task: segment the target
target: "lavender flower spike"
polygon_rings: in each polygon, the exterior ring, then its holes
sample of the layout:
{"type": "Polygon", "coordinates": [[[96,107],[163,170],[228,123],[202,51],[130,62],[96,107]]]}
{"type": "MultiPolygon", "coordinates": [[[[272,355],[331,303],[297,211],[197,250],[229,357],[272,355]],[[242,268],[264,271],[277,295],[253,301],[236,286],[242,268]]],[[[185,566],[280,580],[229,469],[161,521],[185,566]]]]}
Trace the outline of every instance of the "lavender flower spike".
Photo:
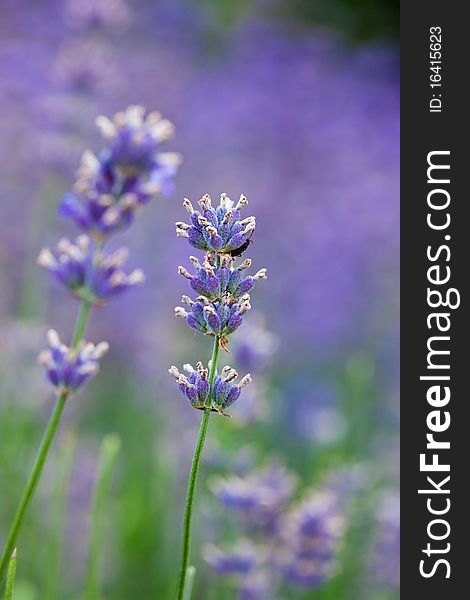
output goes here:
{"type": "Polygon", "coordinates": [[[224,192],[220,197],[219,205],[215,208],[212,207],[211,197],[206,193],[199,201],[201,212],[195,209],[189,199],[185,199],[183,204],[190,214],[191,225],[180,221],[176,223],[176,232],[178,236],[188,238],[190,244],[197,249],[219,253],[231,253],[239,256],[248,245],[256,226],[256,217],[250,216],[241,221],[240,209],[248,204],[247,198],[242,194],[236,205],[224,192]]]}
{"type": "Polygon", "coordinates": [[[228,336],[241,326],[243,319],[243,315],[251,309],[250,299],[250,295],[247,293],[237,300],[227,296],[216,302],[209,302],[204,296],[200,296],[194,301],[187,296],[182,296],[182,302],[189,307],[189,311],[180,306],[175,307],[175,316],[184,318],[189,326],[193,329],[208,336],[218,336],[222,347],[226,348],[228,341],[228,336]]]}
{"type": "Polygon", "coordinates": [[[219,575],[245,575],[254,571],[261,563],[264,558],[265,551],[257,547],[248,539],[239,539],[230,550],[223,550],[213,544],[207,544],[204,549],[204,559],[215,572],[219,575]]]}
{"type": "Polygon", "coordinates": [[[50,329],[47,335],[50,348],[41,352],[38,358],[39,363],[45,368],[48,379],[57,389],[59,393],[69,394],[76,391],[85,385],[99,370],[99,359],[109,350],[108,342],[102,342],[96,345],[82,341],[76,350],[70,348],[61,342],[57,331],[50,329]]]}
{"type": "Polygon", "coordinates": [[[149,172],[163,165],[178,165],[180,161],[180,155],[172,152],[160,152],[160,145],[172,138],[174,131],[174,126],[169,120],[163,119],[159,112],[152,112],[145,116],[145,107],[138,105],[129,106],[125,111],[116,113],[112,120],[104,116],[98,117],[96,121],[97,126],[102,136],[108,145],[109,158],[115,165],[125,173],[130,175],[149,172]]]}
{"type": "Polygon", "coordinates": [[[49,248],[44,248],[39,255],[38,264],[46,268],[75,295],[82,299],[101,306],[105,304],[108,299],[144,282],[145,278],[142,270],[136,269],[128,275],[120,268],[129,256],[125,247],[107,255],[102,251],[97,251],[93,247],[91,239],[86,235],[80,235],[73,243],[64,238],[57,244],[57,255],[53,254],[49,248]]]}
{"type": "MultiPolygon", "coordinates": [[[[203,363],[198,362],[195,370],[190,364],[186,364],[182,367],[187,374],[181,374],[174,365],[169,369],[169,373],[176,379],[181,392],[189,401],[193,408],[203,410],[206,406],[209,398],[210,388],[208,380],[209,369],[203,367],[203,363]]],[[[251,382],[251,377],[249,374],[242,378],[238,383],[234,383],[239,374],[231,366],[226,366],[222,371],[221,375],[215,374],[213,386],[213,392],[211,400],[211,410],[225,416],[231,416],[223,411],[233,404],[239,397],[241,393],[241,389],[251,382]]]]}
{"type": "Polygon", "coordinates": [[[94,238],[101,241],[107,237],[131,225],[138,211],[152,199],[162,194],[169,194],[172,189],[172,180],[181,161],[181,156],[173,152],[161,152],[160,147],[163,142],[170,138],[173,132],[173,127],[169,121],[162,119],[158,113],[151,113],[144,118],[145,110],[142,106],[131,106],[125,111],[116,114],[112,120],[105,117],[98,117],[97,124],[107,144],[96,157],[89,149],[83,154],[73,192],[66,195],[61,204],[60,209],[62,216],[72,219],[76,225],[90,234],[94,238]]]}
{"type": "Polygon", "coordinates": [[[253,288],[255,281],[267,278],[267,271],[265,268],[261,269],[253,276],[244,276],[243,271],[251,266],[252,262],[251,259],[245,259],[239,266],[235,268],[235,258],[228,254],[224,254],[220,255],[220,267],[215,266],[216,261],[213,253],[207,253],[205,261],[201,264],[197,257],[191,256],[190,259],[195,269],[196,273],[193,277],[183,266],[178,267],[178,272],[190,281],[191,288],[197,293],[210,300],[219,300],[224,296],[228,296],[234,299],[239,299],[253,288]]]}
{"type": "Polygon", "coordinates": [[[98,372],[100,359],[108,350],[108,342],[102,342],[96,345],[83,341],[92,306],[105,304],[108,299],[144,281],[144,276],[140,268],[126,275],[122,267],[127,258],[127,249],[121,249],[109,254],[104,253],[103,247],[110,235],[131,225],[138,210],[152,198],[167,191],[180,160],[179,154],[160,152],[160,144],[170,138],[174,127],[156,112],[145,116],[145,110],[139,106],[131,106],[125,111],[116,114],[113,121],[101,116],[97,124],[108,145],[96,156],[89,150],[83,154],[73,191],[63,199],[58,212],[71,219],[85,233],[72,242],[62,238],[54,252],[44,247],[38,258],[39,264],[47,269],[74,294],[81,299],[70,346],[63,344],[55,330],[48,332],[49,348],[40,353],[39,362],[44,366],[48,379],[57,390],[57,398],[29,477],[20,500],[0,556],[0,587],[27,510],[31,502],[60,423],[65,405],[70,395],[84,386],[98,372]]]}
{"type": "Polygon", "coordinates": [[[199,201],[202,213],[194,209],[190,201],[186,198],[183,203],[191,216],[191,224],[180,222],[176,223],[177,236],[188,238],[191,245],[206,252],[202,264],[197,257],[189,257],[195,269],[194,277],[183,265],[178,268],[179,273],[189,280],[192,288],[198,295],[195,301],[183,294],[182,302],[187,308],[180,306],[175,307],[175,316],[184,318],[191,328],[203,334],[214,338],[212,357],[206,369],[200,361],[195,369],[190,365],[183,366],[187,374],[181,373],[173,365],[169,371],[177,381],[180,390],[194,408],[203,410],[198,439],[195,448],[189,476],[184,518],[182,550],[177,590],[177,600],[182,600],[186,597],[187,579],[190,551],[193,507],[197,479],[211,411],[227,416],[225,410],[239,398],[242,388],[251,382],[251,376],[247,375],[235,384],[238,373],[230,366],[224,367],[221,373],[216,372],[220,348],[227,350],[228,336],[241,326],[244,314],[251,309],[249,292],[257,279],[266,279],[266,269],[261,269],[253,276],[245,276],[242,271],[251,266],[251,260],[245,260],[235,268],[235,257],[241,256],[248,247],[255,228],[254,216],[240,221],[240,209],[248,203],[243,194],[236,205],[223,193],[216,209],[212,207],[210,196],[206,195],[199,201]]]}
{"type": "Polygon", "coordinates": [[[301,587],[315,587],[324,583],[334,572],[340,539],[344,532],[344,519],[338,512],[336,499],[334,494],[320,492],[314,494],[292,510],[285,520],[282,535],[285,542],[279,556],[279,565],[286,580],[301,587]]]}

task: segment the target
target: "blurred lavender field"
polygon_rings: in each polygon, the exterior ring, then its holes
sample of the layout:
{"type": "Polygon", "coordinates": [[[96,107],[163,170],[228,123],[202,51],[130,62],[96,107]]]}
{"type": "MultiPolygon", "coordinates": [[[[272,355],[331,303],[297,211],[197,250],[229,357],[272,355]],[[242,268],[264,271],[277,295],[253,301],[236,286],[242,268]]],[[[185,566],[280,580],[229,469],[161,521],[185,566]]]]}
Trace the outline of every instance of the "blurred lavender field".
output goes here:
{"type": "MultiPolygon", "coordinates": [[[[77,308],[65,291],[42,273],[35,261],[41,247],[75,231],[56,215],[59,202],[71,186],[82,151],[99,147],[94,120],[136,103],[160,112],[177,126],[174,139],[167,145],[184,156],[171,196],[152,201],[124,242],[132,249],[131,267],[143,267],[147,283],[92,317],[88,334],[95,340],[107,339],[111,347],[99,377],[67,406],[65,421],[19,544],[17,600],[82,597],[90,530],[90,507],[100,444],[105,434],[116,433],[121,442],[103,536],[102,598],[172,598],[175,586],[186,478],[198,424],[198,414],[185,404],[167,371],[169,365],[209,358],[210,345],[190,335],[172,313],[185,287],[176,266],[187,264],[188,247],[175,237],[174,222],[185,218],[181,199],[246,193],[258,225],[247,255],[269,270],[269,280],[258,286],[256,308],[247,318],[252,326],[233,335],[232,355],[223,360],[253,375],[254,383],[233,410],[233,419],[213,419],[198,495],[198,510],[192,558],[198,571],[192,599],[248,599],[390,600],[398,598],[398,366],[399,124],[398,53],[394,42],[375,35],[360,43],[340,30],[339,21],[306,19],[300,3],[263,0],[251,3],[177,1],[71,0],[4,0],[0,26],[0,226],[0,329],[3,342],[0,363],[0,548],[54,399],[35,360],[50,324],[70,337],[77,308]],[[60,576],[54,561],[60,524],[60,474],[73,438],[75,442],[64,516],[60,576]]],[[[346,20],[375,4],[347,3],[346,20]]]]}

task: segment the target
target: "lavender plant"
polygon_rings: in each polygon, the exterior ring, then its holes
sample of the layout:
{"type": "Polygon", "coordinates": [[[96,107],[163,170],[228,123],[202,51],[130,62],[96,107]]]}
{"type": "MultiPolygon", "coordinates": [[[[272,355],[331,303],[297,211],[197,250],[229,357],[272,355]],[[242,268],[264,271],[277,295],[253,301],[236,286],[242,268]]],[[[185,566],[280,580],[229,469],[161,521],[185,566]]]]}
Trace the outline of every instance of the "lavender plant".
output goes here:
{"type": "Polygon", "coordinates": [[[180,306],[175,307],[175,316],[184,318],[189,327],[202,334],[213,338],[212,357],[206,368],[202,362],[197,363],[196,368],[188,364],[184,365],[182,374],[174,365],[168,370],[175,379],[181,392],[193,408],[203,411],[189,476],[184,516],[181,561],[177,589],[177,600],[184,600],[187,584],[190,552],[192,523],[196,486],[211,411],[228,417],[226,410],[239,398],[242,388],[251,382],[251,377],[248,373],[237,383],[238,372],[229,366],[224,367],[219,375],[217,368],[220,348],[227,350],[229,338],[243,323],[243,316],[251,307],[249,293],[257,280],[266,278],[266,269],[261,269],[254,276],[244,274],[244,270],[251,266],[251,260],[245,259],[236,267],[237,258],[247,249],[257,223],[252,215],[242,220],[240,210],[249,203],[243,194],[236,204],[225,194],[221,194],[219,205],[213,208],[210,196],[206,194],[199,201],[200,211],[194,208],[190,200],[185,199],[183,204],[190,215],[190,223],[176,222],[176,236],[187,238],[191,246],[206,252],[202,263],[195,257],[189,257],[195,269],[194,276],[184,267],[180,266],[177,271],[190,281],[191,289],[199,295],[193,300],[184,294],[181,301],[187,308],[180,306]]]}
{"type": "Polygon", "coordinates": [[[292,502],[298,479],[280,463],[274,461],[265,467],[252,472],[243,477],[232,475],[226,478],[215,478],[211,484],[212,491],[222,506],[238,516],[238,528],[244,537],[222,547],[207,543],[204,549],[204,559],[217,575],[231,579],[235,586],[240,600],[268,600],[278,594],[284,585],[307,589],[315,589],[330,580],[338,569],[338,553],[345,533],[347,506],[357,485],[355,474],[351,470],[334,472],[317,487],[307,490],[302,501],[292,502]]]}
{"type": "Polygon", "coordinates": [[[56,389],[57,400],[4,546],[0,561],[0,584],[4,576],[26,513],[40,479],[47,456],[57,431],[66,402],[98,372],[100,360],[108,350],[108,342],[93,343],[83,340],[92,306],[103,306],[111,298],[143,282],[144,276],[140,269],[127,274],[121,268],[127,256],[127,250],[123,249],[107,255],[103,247],[110,236],[129,227],[142,207],[155,197],[171,190],[172,179],[181,160],[179,154],[160,151],[161,145],[173,135],[173,125],[155,112],[146,115],[143,106],[130,106],[125,111],[117,113],[112,120],[102,116],[97,118],[97,125],[106,143],[98,157],[88,150],[84,153],[72,193],[66,195],[60,206],[60,214],[71,219],[84,232],[74,242],[64,239],[59,242],[56,254],[47,248],[42,250],[38,259],[39,264],[47,269],[73,294],[81,301],[71,345],[64,344],[55,330],[51,329],[47,335],[49,347],[39,354],[39,362],[44,367],[48,380],[56,389]]]}

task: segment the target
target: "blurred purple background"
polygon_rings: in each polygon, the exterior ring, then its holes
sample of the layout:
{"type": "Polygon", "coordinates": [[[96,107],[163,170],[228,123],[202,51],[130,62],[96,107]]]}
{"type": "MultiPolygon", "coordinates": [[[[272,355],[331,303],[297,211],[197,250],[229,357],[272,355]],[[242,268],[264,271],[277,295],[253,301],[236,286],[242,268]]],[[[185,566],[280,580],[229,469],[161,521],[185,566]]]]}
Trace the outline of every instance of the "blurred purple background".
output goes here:
{"type": "MultiPolygon", "coordinates": [[[[166,372],[169,365],[199,360],[208,347],[171,316],[185,286],[175,269],[188,263],[189,247],[174,235],[174,221],[185,219],[181,201],[185,195],[195,201],[203,194],[246,194],[258,224],[249,253],[257,267],[268,267],[269,279],[255,290],[252,339],[238,341],[254,345],[262,336],[259,318],[268,332],[266,357],[261,347],[259,392],[233,421],[238,438],[257,441],[262,456],[281,451],[309,485],[324,465],[370,460],[387,485],[397,485],[396,460],[398,360],[399,132],[398,52],[394,42],[376,37],[360,43],[333,27],[287,17],[284,2],[242,3],[237,11],[214,10],[212,2],[92,0],[48,0],[43,2],[4,0],[0,25],[0,223],[0,328],[12,351],[3,353],[1,370],[11,374],[10,365],[24,364],[25,345],[39,351],[38,328],[52,325],[68,337],[78,304],[34,264],[41,247],[75,231],[55,212],[62,197],[69,190],[83,149],[100,147],[93,120],[100,114],[110,115],[136,102],[161,113],[176,125],[176,134],[169,147],[185,156],[172,197],[158,199],[145,209],[133,230],[112,241],[131,248],[130,267],[143,267],[147,284],[104,310],[94,312],[88,335],[94,340],[109,339],[112,350],[99,381],[69,410],[68,423],[79,422],[92,440],[113,426],[126,439],[125,420],[139,430],[142,410],[155,427],[148,439],[178,471],[174,488],[181,496],[196,425],[192,411],[183,404],[166,372]],[[263,421],[262,429],[243,429],[243,422],[263,421]],[[119,386],[124,377],[128,388],[121,403],[119,386]],[[188,439],[175,441],[183,427],[188,439]]],[[[40,426],[49,396],[27,389],[40,426]]],[[[20,378],[14,377],[7,394],[21,396],[20,378]]],[[[6,520],[15,491],[0,513],[6,520]]],[[[4,433],[5,447],[19,438],[4,433]]],[[[138,572],[122,552],[131,576],[138,572]]],[[[19,371],[35,372],[28,353],[29,364],[19,371]]],[[[28,452],[17,468],[28,466],[28,452]]],[[[140,436],[129,432],[129,445],[140,436]]],[[[223,425],[220,439],[231,435],[223,425]]],[[[227,445],[242,446],[231,438],[227,445]]]]}

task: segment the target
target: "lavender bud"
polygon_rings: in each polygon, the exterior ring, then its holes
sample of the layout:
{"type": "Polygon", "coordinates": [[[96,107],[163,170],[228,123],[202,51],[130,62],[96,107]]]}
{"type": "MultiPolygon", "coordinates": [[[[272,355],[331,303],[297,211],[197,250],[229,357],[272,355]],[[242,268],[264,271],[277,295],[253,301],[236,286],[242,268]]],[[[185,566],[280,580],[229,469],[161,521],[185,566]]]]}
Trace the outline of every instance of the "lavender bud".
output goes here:
{"type": "Polygon", "coordinates": [[[205,306],[204,311],[206,322],[209,328],[215,335],[219,335],[221,332],[221,320],[219,316],[213,306],[205,306]]]}
{"type": "MultiPolygon", "coordinates": [[[[160,152],[160,145],[172,135],[173,128],[169,121],[163,119],[156,113],[151,113],[146,116],[144,108],[139,106],[131,106],[123,112],[116,114],[112,120],[102,116],[97,118],[97,125],[105,141],[106,145],[98,156],[89,151],[84,152],[78,172],[74,191],[64,197],[59,210],[61,215],[72,220],[82,229],[86,231],[94,238],[102,239],[130,226],[133,222],[138,211],[153,198],[161,194],[167,194],[171,191],[173,178],[181,161],[181,157],[176,153],[160,152]]],[[[178,235],[190,237],[182,222],[177,229],[178,235]]]]}
{"type": "Polygon", "coordinates": [[[212,259],[209,254],[202,266],[195,257],[189,257],[196,270],[195,276],[192,276],[187,269],[182,266],[178,267],[178,272],[190,281],[190,285],[194,291],[210,300],[218,300],[228,295],[230,301],[240,298],[253,288],[255,279],[266,279],[266,269],[262,269],[253,277],[243,275],[242,271],[251,265],[251,260],[247,259],[237,268],[234,267],[234,259],[228,255],[223,255],[220,267],[215,267],[212,263],[212,259]]]}
{"type": "Polygon", "coordinates": [[[187,231],[189,243],[194,247],[203,250],[219,253],[233,252],[242,247],[249,239],[255,229],[255,217],[249,217],[241,221],[239,210],[248,203],[243,195],[234,209],[234,204],[226,194],[222,194],[219,205],[215,208],[212,207],[210,196],[206,195],[198,202],[203,214],[195,210],[189,200],[185,199],[183,204],[191,215],[191,226],[183,228],[177,225],[177,235],[182,236],[182,231],[187,231]]]}
{"type": "Polygon", "coordinates": [[[96,254],[89,236],[81,235],[73,243],[66,239],[62,239],[58,242],[56,256],[47,247],[41,251],[38,258],[38,264],[48,269],[63,284],[73,293],[83,299],[101,305],[111,298],[135,286],[143,283],[145,279],[143,272],[139,269],[135,270],[128,275],[120,268],[127,258],[128,253],[127,249],[122,248],[108,255],[101,252],[96,254]]]}
{"type": "Polygon", "coordinates": [[[41,352],[38,358],[39,363],[45,368],[47,376],[50,382],[58,389],[59,393],[69,393],[74,392],[83,387],[88,380],[98,372],[99,368],[99,359],[109,350],[109,346],[106,341],[96,345],[89,343],[81,342],[77,349],[71,349],[61,342],[56,330],[50,330],[47,335],[49,344],[49,348],[41,352]]]}

